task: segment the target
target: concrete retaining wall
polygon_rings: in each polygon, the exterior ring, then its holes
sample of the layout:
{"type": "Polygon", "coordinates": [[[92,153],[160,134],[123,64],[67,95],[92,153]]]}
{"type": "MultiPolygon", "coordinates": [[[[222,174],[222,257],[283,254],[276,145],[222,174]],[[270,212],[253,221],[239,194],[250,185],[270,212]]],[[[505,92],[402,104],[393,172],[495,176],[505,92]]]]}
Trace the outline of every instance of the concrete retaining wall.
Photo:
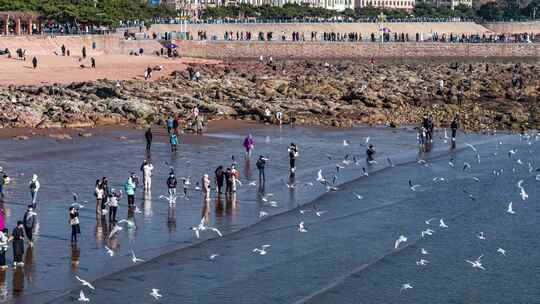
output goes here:
{"type": "Polygon", "coordinates": [[[494,32],[501,33],[536,33],[534,34],[540,33],[540,21],[532,21],[528,22],[504,22],[486,23],[481,25],[494,32]]]}
{"type": "Polygon", "coordinates": [[[207,58],[224,60],[236,58],[257,58],[261,55],[266,57],[271,56],[275,59],[332,58],[350,58],[375,57],[380,58],[415,57],[519,57],[540,58],[540,44],[461,44],[439,43],[336,43],[312,42],[299,43],[263,42],[241,42],[183,41],[179,43],[182,56],[207,58]]]}

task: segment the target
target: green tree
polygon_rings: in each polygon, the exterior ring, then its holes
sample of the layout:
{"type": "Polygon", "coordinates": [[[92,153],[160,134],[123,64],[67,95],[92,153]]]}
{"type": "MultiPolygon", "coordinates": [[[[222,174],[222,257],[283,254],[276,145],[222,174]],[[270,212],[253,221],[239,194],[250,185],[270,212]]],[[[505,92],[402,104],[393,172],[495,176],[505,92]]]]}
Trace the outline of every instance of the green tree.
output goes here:
{"type": "Polygon", "coordinates": [[[504,12],[500,4],[495,2],[490,2],[485,4],[484,4],[479,8],[477,12],[478,16],[486,20],[492,21],[497,20],[501,20],[504,14],[504,12]]]}

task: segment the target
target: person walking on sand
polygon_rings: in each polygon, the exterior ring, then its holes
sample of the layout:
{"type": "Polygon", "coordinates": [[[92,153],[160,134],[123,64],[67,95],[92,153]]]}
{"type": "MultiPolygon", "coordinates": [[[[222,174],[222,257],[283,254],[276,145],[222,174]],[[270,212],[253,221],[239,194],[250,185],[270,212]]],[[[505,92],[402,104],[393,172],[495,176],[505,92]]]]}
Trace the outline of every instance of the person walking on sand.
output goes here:
{"type": "Polygon", "coordinates": [[[33,246],[33,234],[35,227],[37,214],[33,211],[33,207],[32,205],[28,205],[26,212],[24,214],[23,219],[23,223],[25,234],[31,247],[33,246]]]}
{"type": "Polygon", "coordinates": [[[86,48],[87,47],[83,46],[81,51],[83,59],[86,59],[87,54],[86,52],[86,48]]]}
{"type": "Polygon", "coordinates": [[[254,142],[253,138],[251,134],[249,134],[244,140],[243,145],[245,149],[246,154],[246,158],[248,158],[251,156],[251,152],[254,146],[254,142]]]}
{"type": "Polygon", "coordinates": [[[177,150],[178,140],[177,135],[173,133],[170,137],[171,152],[176,152],[177,150]]]}
{"type": "Polygon", "coordinates": [[[33,69],[36,69],[38,64],[38,61],[36,57],[34,56],[32,60],[33,69]]]}
{"type": "Polygon", "coordinates": [[[170,136],[172,131],[174,122],[173,118],[169,116],[169,117],[166,121],[166,126],[169,137],[170,136]]]}
{"type": "Polygon", "coordinates": [[[77,238],[77,234],[81,234],[80,230],[79,211],[73,206],[69,208],[69,222],[71,229],[71,243],[73,244],[77,243],[78,239],[77,238]]]}
{"type": "Polygon", "coordinates": [[[0,233],[0,270],[4,270],[8,268],[7,264],[6,255],[8,248],[8,238],[9,240],[8,233],[8,229],[4,227],[0,233]]]}
{"type": "Polygon", "coordinates": [[[215,171],[215,176],[217,191],[217,192],[219,196],[222,192],[222,189],[225,177],[225,173],[223,169],[223,166],[220,165],[215,171]]]}
{"type": "Polygon", "coordinates": [[[37,194],[40,188],[40,183],[37,174],[33,174],[32,180],[30,182],[30,187],[29,185],[32,202],[32,204],[34,207],[35,210],[37,206],[36,202],[37,198],[37,194]]]}
{"type": "Polygon", "coordinates": [[[134,205],[135,188],[136,186],[131,176],[129,176],[124,186],[124,190],[127,196],[128,202],[128,207],[133,207],[134,205]]]}
{"type": "Polygon", "coordinates": [[[152,136],[153,138],[151,127],[148,127],[145,133],[146,145],[146,150],[149,151],[151,150],[152,140],[152,136]]]}
{"type": "Polygon", "coordinates": [[[23,223],[22,221],[18,221],[16,227],[13,229],[12,234],[9,240],[12,240],[14,266],[20,266],[24,265],[23,261],[24,249],[24,232],[23,223]]]}
{"type": "Polygon", "coordinates": [[[91,57],[91,66],[94,70],[96,67],[96,62],[94,57],[91,57]]]}

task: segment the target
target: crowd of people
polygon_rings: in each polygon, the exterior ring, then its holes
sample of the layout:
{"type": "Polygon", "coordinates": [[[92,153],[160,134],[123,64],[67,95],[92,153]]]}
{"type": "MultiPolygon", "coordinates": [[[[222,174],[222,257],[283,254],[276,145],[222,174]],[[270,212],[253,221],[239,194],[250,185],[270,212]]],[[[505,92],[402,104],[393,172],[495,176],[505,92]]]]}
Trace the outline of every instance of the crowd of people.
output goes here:
{"type": "MultiPolygon", "coordinates": [[[[540,41],[540,36],[533,33],[507,34],[472,34],[440,33],[436,32],[430,33],[422,33],[418,32],[414,34],[399,32],[392,32],[386,28],[381,31],[376,33],[371,33],[363,38],[362,33],[356,32],[324,32],[320,33],[316,31],[309,32],[309,41],[313,42],[317,41],[332,42],[428,42],[451,43],[528,43],[536,41],[540,41]]],[[[252,32],[248,31],[225,31],[223,34],[223,40],[228,41],[250,41],[253,39],[252,32]]],[[[282,31],[278,36],[278,41],[306,42],[307,40],[304,32],[296,31],[289,33],[282,31]]],[[[265,32],[260,31],[257,35],[257,41],[274,41],[274,32],[271,31],[265,32]]],[[[209,36],[206,31],[201,30],[197,32],[197,40],[219,40],[216,35],[209,36]]]]}

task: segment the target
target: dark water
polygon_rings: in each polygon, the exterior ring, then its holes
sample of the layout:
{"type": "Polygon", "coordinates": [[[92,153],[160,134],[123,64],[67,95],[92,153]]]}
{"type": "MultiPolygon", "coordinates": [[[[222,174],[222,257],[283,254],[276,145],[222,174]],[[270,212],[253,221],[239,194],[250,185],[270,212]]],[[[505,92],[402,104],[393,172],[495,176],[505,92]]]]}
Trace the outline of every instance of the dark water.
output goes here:
{"type": "MultiPolygon", "coordinates": [[[[537,144],[533,139],[530,144],[516,136],[471,136],[461,139],[456,150],[450,150],[437,133],[433,151],[421,156],[428,160],[428,167],[415,162],[418,155],[414,131],[386,129],[359,129],[343,131],[325,131],[310,129],[254,129],[256,152],[270,156],[265,193],[275,193],[272,199],[280,203],[278,208],[265,207],[257,190],[246,182],[257,179],[254,163],[248,167],[242,156],[241,143],[244,133],[208,134],[206,143],[184,144],[176,159],[172,158],[165,144],[156,144],[152,156],[156,167],[151,199],[139,197],[137,203],[144,213],[133,215],[138,228],[124,231],[112,241],[106,241],[107,228],[95,215],[91,200],[95,178],[106,175],[118,188],[129,172],[137,170],[144,155],[138,134],[132,134],[134,141],[120,142],[104,136],[58,144],[47,139],[24,142],[1,141],[4,165],[12,175],[23,173],[8,190],[5,206],[9,228],[22,214],[29,195],[26,191],[26,178],[36,171],[41,177],[42,189],[39,194],[40,237],[24,268],[14,272],[10,269],[4,276],[6,299],[15,297],[19,303],[75,303],[81,288],[74,278],[76,274],[94,283],[97,291],[84,290],[93,302],[131,303],[152,303],[151,288],[158,288],[163,295],[160,303],[514,303],[534,303],[538,297],[537,284],[538,262],[536,230],[538,211],[535,171],[529,173],[528,161],[535,169],[537,144]],[[233,153],[240,164],[244,185],[239,191],[236,202],[211,201],[211,224],[225,231],[225,238],[196,241],[188,228],[199,221],[202,204],[200,194],[194,192],[190,200],[179,200],[174,211],[158,196],[165,193],[166,161],[174,164],[180,176],[192,175],[195,181],[221,164],[228,165],[233,153]],[[372,174],[360,178],[362,165],[349,165],[338,174],[339,191],[327,193],[318,183],[289,191],[282,180],[288,180],[286,148],[291,140],[301,145],[296,182],[313,182],[320,167],[328,176],[345,154],[363,154],[366,135],[378,150],[379,163],[367,168],[372,174]],[[71,201],[72,190],[91,202],[81,211],[82,240],[75,250],[70,247],[66,207],[71,201]],[[430,226],[435,232],[433,236],[420,239],[420,231],[428,227],[423,221],[437,217],[430,226]],[[485,271],[472,268],[464,259],[474,259],[482,254],[485,271]],[[422,267],[415,264],[421,258],[420,247],[429,250],[429,265],[422,267]],[[522,178],[530,199],[522,202],[516,184],[522,178]],[[313,212],[299,213],[297,204],[327,212],[318,217],[313,212]],[[147,262],[134,265],[127,256],[132,249],[147,262]],[[401,233],[410,240],[398,250],[394,250],[394,242],[401,233]],[[480,164],[471,149],[464,147],[464,140],[475,144],[480,153],[480,164]],[[266,255],[253,254],[252,249],[270,243],[266,255]],[[515,216],[504,212],[509,201],[514,201],[515,216]],[[297,229],[299,221],[304,221],[309,232],[299,233],[297,229]],[[105,253],[104,244],[116,250],[113,259],[105,253]],[[279,215],[257,219],[260,210],[279,215]],[[408,179],[421,186],[414,192],[409,189],[408,179]],[[410,283],[415,288],[400,292],[403,283],[410,283]],[[385,157],[391,157],[397,167],[389,168],[385,157]],[[480,241],[475,235],[482,230],[488,239],[480,241]],[[506,151],[515,148],[519,152],[510,159],[506,151]],[[450,228],[437,227],[441,216],[450,228]],[[465,173],[462,169],[465,160],[473,167],[465,173]],[[500,176],[492,175],[492,169],[505,170],[500,176]],[[496,253],[499,247],[507,250],[506,257],[496,253]],[[446,178],[444,182],[433,182],[435,176],[446,178]],[[452,157],[456,166],[452,168],[447,164],[452,157]],[[341,144],[344,138],[351,143],[346,147],[341,144]],[[496,150],[496,143],[501,139],[504,143],[496,150]],[[210,254],[220,254],[213,260],[209,259],[210,254]],[[359,201],[353,193],[365,197],[359,201]]],[[[129,216],[123,200],[119,218],[129,216]]]]}

